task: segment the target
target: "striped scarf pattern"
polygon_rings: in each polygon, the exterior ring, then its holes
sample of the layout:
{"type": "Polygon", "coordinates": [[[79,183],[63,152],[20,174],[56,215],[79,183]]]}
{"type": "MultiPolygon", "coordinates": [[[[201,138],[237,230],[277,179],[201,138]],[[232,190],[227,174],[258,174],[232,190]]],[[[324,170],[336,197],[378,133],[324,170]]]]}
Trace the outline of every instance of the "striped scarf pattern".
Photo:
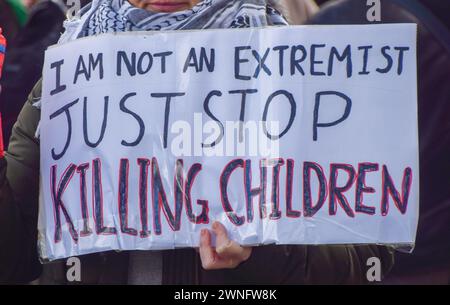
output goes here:
{"type": "Polygon", "coordinates": [[[203,0],[191,9],[173,13],[157,13],[134,7],[126,0],[95,0],[81,10],[81,19],[66,22],[66,31],[61,38],[60,43],[82,37],[114,32],[139,31],[180,30],[203,29],[232,28],[257,27],[276,25],[287,25],[285,18],[265,0],[203,0]]]}

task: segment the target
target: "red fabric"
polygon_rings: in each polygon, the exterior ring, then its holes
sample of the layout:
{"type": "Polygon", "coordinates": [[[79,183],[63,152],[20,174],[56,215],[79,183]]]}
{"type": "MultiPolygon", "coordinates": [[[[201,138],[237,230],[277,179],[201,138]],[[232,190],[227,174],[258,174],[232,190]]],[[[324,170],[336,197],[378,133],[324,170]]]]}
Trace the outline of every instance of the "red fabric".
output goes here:
{"type": "Polygon", "coordinates": [[[2,30],[0,27],[0,77],[1,79],[1,75],[4,61],[4,52],[6,48],[6,40],[2,34],[2,30]]]}
{"type": "MultiPolygon", "coordinates": [[[[0,79],[1,77],[4,60],[4,52],[6,49],[6,40],[2,34],[2,30],[0,27],[0,79]]],[[[3,134],[1,117],[1,112],[0,114],[0,157],[4,157],[3,134]]],[[[1,84],[0,86],[0,94],[1,92],[1,84]]]]}

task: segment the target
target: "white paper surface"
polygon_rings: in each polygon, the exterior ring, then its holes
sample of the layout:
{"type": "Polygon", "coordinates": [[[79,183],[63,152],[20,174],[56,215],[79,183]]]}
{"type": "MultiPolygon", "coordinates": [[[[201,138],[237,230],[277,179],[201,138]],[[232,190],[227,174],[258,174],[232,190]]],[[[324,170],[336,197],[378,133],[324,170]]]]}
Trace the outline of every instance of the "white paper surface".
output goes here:
{"type": "Polygon", "coordinates": [[[200,230],[218,220],[226,226],[231,238],[242,244],[414,244],[417,225],[419,190],[416,63],[416,25],[393,25],[282,27],[258,29],[112,34],[82,39],[49,49],[45,60],[40,131],[41,155],[41,193],[39,231],[39,244],[42,258],[50,260],[112,249],[121,250],[167,249],[198,246],[200,230]],[[267,179],[264,184],[266,217],[261,217],[258,188],[265,169],[267,179]],[[232,151],[239,138],[239,118],[247,129],[241,133],[248,149],[232,151]],[[308,213],[309,197],[313,208],[317,204],[322,190],[323,204],[317,211],[308,213]],[[269,140],[264,132],[264,117],[271,134],[282,134],[281,138],[269,140]],[[247,209],[246,194],[253,194],[253,207],[247,209]],[[175,182],[177,159],[182,167],[175,182]],[[166,93],[179,93],[167,103],[166,93]],[[233,124],[237,128],[234,139],[229,128],[233,124]],[[201,147],[214,141],[218,142],[214,148],[201,147]],[[167,200],[165,208],[160,199],[164,193],[167,200]],[[189,201],[193,211],[188,218],[189,201]],[[322,170],[322,184],[317,178],[322,170]],[[164,191],[157,192],[160,182],[164,191]],[[248,90],[243,101],[242,90],[248,90]],[[292,210],[286,210],[290,201],[292,210]]]}

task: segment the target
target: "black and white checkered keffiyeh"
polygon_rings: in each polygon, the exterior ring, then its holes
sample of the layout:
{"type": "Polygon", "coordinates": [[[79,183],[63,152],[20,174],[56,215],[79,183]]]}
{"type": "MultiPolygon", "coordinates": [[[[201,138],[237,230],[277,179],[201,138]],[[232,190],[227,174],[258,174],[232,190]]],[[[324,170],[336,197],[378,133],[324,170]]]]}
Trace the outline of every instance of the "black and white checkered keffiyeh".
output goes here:
{"type": "Polygon", "coordinates": [[[139,31],[177,30],[255,27],[275,25],[287,25],[286,21],[277,10],[267,3],[267,0],[203,0],[191,9],[173,13],[157,13],[134,7],[126,0],[95,0],[81,10],[81,19],[66,22],[66,32],[59,41],[63,42],[82,37],[114,32],[139,31]]]}

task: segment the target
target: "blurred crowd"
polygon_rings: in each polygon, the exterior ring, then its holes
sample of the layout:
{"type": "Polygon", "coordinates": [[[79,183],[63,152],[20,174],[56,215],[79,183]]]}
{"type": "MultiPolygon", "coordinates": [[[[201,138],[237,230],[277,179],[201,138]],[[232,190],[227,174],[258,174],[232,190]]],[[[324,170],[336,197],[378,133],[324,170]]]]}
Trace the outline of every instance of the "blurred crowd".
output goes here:
{"type": "MultiPolygon", "coordinates": [[[[418,70],[420,161],[421,173],[420,219],[416,244],[413,254],[397,252],[394,267],[383,282],[387,284],[450,284],[450,0],[381,0],[381,19],[374,23],[416,23],[418,27],[418,70]]],[[[73,18],[74,13],[71,9],[76,1],[52,0],[0,0],[0,28],[6,40],[6,48],[0,47],[0,58],[4,56],[3,72],[0,81],[0,111],[3,121],[3,139],[7,148],[12,128],[32,88],[40,78],[46,49],[57,42],[64,29],[63,23],[69,13],[73,18]]],[[[366,0],[279,0],[273,4],[287,19],[291,24],[365,24],[374,22],[367,19],[368,6],[366,0]]],[[[82,0],[80,6],[86,5],[90,0],[82,0]]]]}

